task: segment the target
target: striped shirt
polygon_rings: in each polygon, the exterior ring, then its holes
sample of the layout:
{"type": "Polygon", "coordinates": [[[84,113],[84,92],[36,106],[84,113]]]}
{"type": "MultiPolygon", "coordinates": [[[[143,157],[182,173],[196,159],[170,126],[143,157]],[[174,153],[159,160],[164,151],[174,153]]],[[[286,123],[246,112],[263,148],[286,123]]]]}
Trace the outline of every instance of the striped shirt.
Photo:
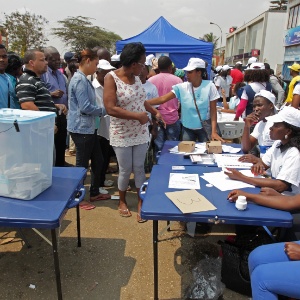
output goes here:
{"type": "Polygon", "coordinates": [[[45,84],[33,71],[26,69],[25,68],[24,72],[19,79],[19,81],[16,86],[16,94],[19,99],[20,104],[27,102],[32,102],[42,111],[57,112],[57,110],[50,94],[50,93],[45,84]]]}

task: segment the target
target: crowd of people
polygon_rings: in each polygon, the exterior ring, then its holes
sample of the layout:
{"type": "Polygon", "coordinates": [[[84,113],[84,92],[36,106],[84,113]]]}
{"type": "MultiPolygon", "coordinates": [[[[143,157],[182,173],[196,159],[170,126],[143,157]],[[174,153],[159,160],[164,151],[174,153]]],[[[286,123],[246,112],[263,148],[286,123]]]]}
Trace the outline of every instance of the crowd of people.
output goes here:
{"type": "MultiPolygon", "coordinates": [[[[142,201],[139,196],[139,190],[146,178],[144,164],[146,154],[152,138],[157,153],[161,150],[166,139],[204,142],[208,140],[224,141],[217,127],[217,110],[232,114],[232,120],[244,119],[245,125],[240,144],[244,153],[239,160],[253,163],[252,170],[255,175],[263,174],[265,178],[248,177],[233,169],[226,173],[230,178],[261,187],[260,194],[250,194],[240,190],[231,191],[227,198],[234,202],[240,194],[258,204],[285,210],[299,209],[300,152],[300,65],[296,63],[290,66],[291,81],[289,85],[274,73],[269,64],[258,62],[256,57],[249,58],[245,71],[241,62],[237,62],[234,68],[226,65],[216,67],[208,78],[207,62],[192,56],[184,69],[178,69],[167,55],[156,58],[152,54],[147,56],[145,47],[140,43],[130,43],[125,46],[120,55],[111,55],[108,50],[100,46],[92,49],[85,49],[78,53],[67,52],[62,60],[59,52],[55,47],[27,50],[23,59],[0,44],[0,108],[16,108],[56,112],[54,166],[65,166],[66,144],[70,155],[76,155],[76,167],[91,168],[90,199],[79,204],[85,210],[95,209],[93,202],[111,199],[106,187],[115,184],[105,178],[112,151],[116,156],[119,170],[118,183],[119,197],[118,212],[121,217],[131,217],[132,213],[127,206],[126,197],[131,173],[133,173],[137,195],[137,222],[142,223],[146,221],[141,218],[142,201]]],[[[286,281],[290,273],[296,274],[300,261],[300,246],[299,242],[267,246],[256,249],[250,256],[249,261],[254,299],[275,299],[277,293],[292,297],[300,297],[298,285],[289,280],[289,288],[285,283],[277,284],[283,273],[286,281]]]]}

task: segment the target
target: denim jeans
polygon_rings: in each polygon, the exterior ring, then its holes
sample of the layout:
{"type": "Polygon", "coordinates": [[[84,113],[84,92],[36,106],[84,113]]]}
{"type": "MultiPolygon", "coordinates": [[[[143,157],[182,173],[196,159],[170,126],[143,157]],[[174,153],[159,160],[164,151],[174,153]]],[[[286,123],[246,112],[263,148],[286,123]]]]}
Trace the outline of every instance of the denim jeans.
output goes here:
{"type": "Polygon", "coordinates": [[[205,132],[203,128],[201,129],[195,129],[195,130],[184,127],[183,128],[183,133],[182,140],[185,141],[192,141],[205,142],[207,141],[207,137],[205,132]]]}
{"type": "Polygon", "coordinates": [[[100,181],[101,169],[103,164],[103,160],[99,141],[96,133],[92,134],[86,134],[70,133],[76,147],[76,167],[83,167],[87,169],[89,168],[89,160],[91,160],[91,180],[90,195],[95,196],[99,194],[100,181]]]}
{"type": "MultiPolygon", "coordinates": [[[[277,243],[275,244],[263,245],[252,251],[249,257],[249,269],[251,277],[252,297],[253,300],[272,300],[278,299],[277,295],[281,295],[298,299],[300,298],[300,285],[299,281],[300,275],[300,261],[294,261],[290,260],[284,251],[284,243],[277,243]]],[[[295,243],[300,244],[300,240],[295,243]]]]}
{"type": "Polygon", "coordinates": [[[177,141],[179,140],[180,134],[181,124],[180,119],[173,124],[166,125],[166,128],[164,128],[160,126],[158,131],[156,139],[154,141],[156,148],[157,151],[161,151],[166,140],[177,141]]]}

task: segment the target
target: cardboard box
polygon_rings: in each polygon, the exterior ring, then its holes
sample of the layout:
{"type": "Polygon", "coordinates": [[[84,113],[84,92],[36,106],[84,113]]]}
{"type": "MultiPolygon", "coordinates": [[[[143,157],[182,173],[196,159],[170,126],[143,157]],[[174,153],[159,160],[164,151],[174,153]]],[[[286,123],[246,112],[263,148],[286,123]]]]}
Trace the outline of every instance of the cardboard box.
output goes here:
{"type": "Polygon", "coordinates": [[[222,153],[222,146],[221,141],[209,141],[205,143],[207,144],[206,145],[207,153],[212,153],[217,154],[222,153]]]}
{"type": "Polygon", "coordinates": [[[193,141],[183,141],[178,144],[178,151],[181,152],[193,152],[195,149],[195,142],[193,141]]]}

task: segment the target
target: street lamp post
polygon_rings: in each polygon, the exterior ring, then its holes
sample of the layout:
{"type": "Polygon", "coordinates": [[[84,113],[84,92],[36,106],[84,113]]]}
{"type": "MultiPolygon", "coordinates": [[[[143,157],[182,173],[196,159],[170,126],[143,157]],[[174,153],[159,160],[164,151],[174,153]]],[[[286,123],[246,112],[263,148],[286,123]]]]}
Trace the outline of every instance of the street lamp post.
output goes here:
{"type": "Polygon", "coordinates": [[[221,33],[220,44],[220,49],[221,51],[222,43],[222,30],[218,24],[211,22],[210,23],[211,25],[215,25],[219,28],[221,33]]]}

